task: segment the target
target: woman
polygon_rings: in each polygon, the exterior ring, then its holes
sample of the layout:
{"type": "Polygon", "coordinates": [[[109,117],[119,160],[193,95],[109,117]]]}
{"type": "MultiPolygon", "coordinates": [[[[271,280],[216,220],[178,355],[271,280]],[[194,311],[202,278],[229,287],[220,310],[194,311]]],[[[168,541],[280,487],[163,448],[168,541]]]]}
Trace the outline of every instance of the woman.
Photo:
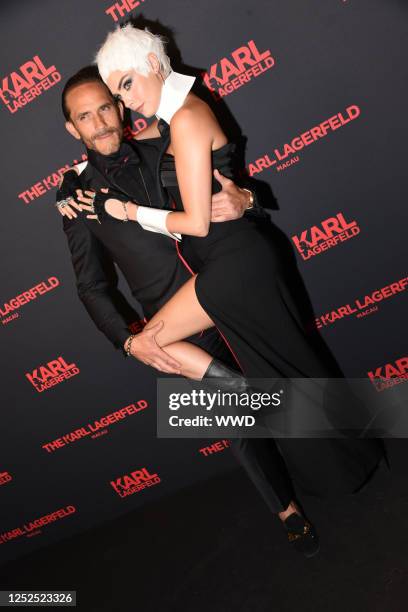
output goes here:
{"type": "MultiPolygon", "coordinates": [[[[244,375],[251,378],[297,378],[342,376],[336,365],[323,360],[308,338],[277,247],[256,220],[247,217],[222,223],[210,223],[211,194],[219,189],[212,177],[214,167],[227,176],[233,170],[235,146],[229,142],[209,107],[199,98],[190,92],[194,79],[172,71],[161,38],[128,25],[111,33],[97,55],[98,68],[103,79],[114,95],[129,108],[149,117],[155,115],[170,126],[171,141],[161,164],[162,183],[171,194],[177,210],[154,209],[156,193],[150,199],[153,206],[145,207],[101,194],[95,198],[95,206],[101,219],[108,214],[120,220],[138,221],[146,230],[159,231],[174,236],[182,234],[183,254],[188,261],[194,261],[196,273],[149,322],[149,327],[164,321],[156,337],[158,344],[169,352],[184,339],[215,324],[230,345],[244,375]]],[[[349,492],[357,490],[375,468],[381,456],[381,451],[374,441],[334,439],[289,439],[279,439],[279,446],[294,479],[310,492],[324,494],[333,491],[349,492]]],[[[195,378],[204,378],[212,357],[204,353],[197,358],[195,378]]],[[[137,337],[132,337],[129,342],[137,342],[137,337]]]]}

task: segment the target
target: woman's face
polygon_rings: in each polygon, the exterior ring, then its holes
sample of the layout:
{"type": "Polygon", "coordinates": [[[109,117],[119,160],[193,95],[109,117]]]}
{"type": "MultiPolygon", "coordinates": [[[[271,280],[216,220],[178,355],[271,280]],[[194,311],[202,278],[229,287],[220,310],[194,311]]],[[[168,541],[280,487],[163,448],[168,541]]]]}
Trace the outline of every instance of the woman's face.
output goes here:
{"type": "Polygon", "coordinates": [[[152,69],[146,77],[131,69],[125,71],[117,70],[111,73],[107,80],[107,84],[113,95],[123,101],[124,105],[134,111],[142,114],[146,117],[152,117],[156,112],[159,106],[162,86],[162,80],[160,74],[154,70],[155,61],[150,63],[153,64],[152,69]]]}

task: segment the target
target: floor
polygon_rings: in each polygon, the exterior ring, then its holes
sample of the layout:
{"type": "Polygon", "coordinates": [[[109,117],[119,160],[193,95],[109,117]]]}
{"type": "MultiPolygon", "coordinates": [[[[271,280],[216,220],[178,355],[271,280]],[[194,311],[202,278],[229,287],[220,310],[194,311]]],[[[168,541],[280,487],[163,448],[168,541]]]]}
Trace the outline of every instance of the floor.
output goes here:
{"type": "Polygon", "coordinates": [[[0,568],[0,587],[32,589],[77,589],[78,609],[86,611],[136,612],[270,612],[302,611],[319,612],[400,612],[408,608],[408,441],[391,439],[387,443],[392,469],[391,474],[383,466],[361,493],[336,501],[322,501],[309,497],[302,500],[309,517],[319,529],[322,551],[312,559],[305,559],[290,548],[278,519],[272,516],[242,471],[237,469],[203,483],[184,489],[169,497],[109,523],[7,564],[0,568]]]}

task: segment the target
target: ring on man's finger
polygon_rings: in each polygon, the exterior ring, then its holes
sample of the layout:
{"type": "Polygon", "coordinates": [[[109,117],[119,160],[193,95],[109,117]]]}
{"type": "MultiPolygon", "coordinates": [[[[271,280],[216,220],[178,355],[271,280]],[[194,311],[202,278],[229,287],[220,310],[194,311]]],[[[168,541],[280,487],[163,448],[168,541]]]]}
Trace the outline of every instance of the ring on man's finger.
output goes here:
{"type": "Polygon", "coordinates": [[[63,199],[59,201],[56,202],[55,205],[57,208],[62,209],[68,206],[70,203],[72,199],[70,196],[69,198],[63,199]]]}

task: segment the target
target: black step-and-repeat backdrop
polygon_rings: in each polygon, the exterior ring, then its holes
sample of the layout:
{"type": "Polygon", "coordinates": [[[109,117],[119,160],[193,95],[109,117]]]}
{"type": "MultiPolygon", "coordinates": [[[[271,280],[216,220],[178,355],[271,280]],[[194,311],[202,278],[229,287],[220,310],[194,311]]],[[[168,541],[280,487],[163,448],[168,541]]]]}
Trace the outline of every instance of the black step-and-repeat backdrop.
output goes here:
{"type": "MultiPolygon", "coordinates": [[[[1,246],[2,276],[0,305],[2,360],[0,455],[0,561],[4,561],[107,520],[194,481],[235,465],[225,440],[159,440],[155,433],[155,373],[133,360],[125,360],[97,330],[76,295],[75,282],[61,220],[53,206],[58,176],[84,153],[80,145],[65,132],[60,106],[61,89],[67,78],[90,61],[108,31],[128,17],[140,17],[168,32],[172,51],[186,69],[201,73],[204,89],[247,138],[246,163],[250,176],[271,187],[276,201],[271,216],[291,242],[316,315],[314,322],[349,376],[404,378],[408,373],[407,308],[406,118],[408,81],[406,54],[408,6],[401,0],[222,0],[119,0],[71,0],[28,2],[2,2],[0,29],[3,50],[0,79],[2,172],[1,246]]],[[[136,131],[145,124],[135,115],[131,129],[136,131]]],[[[386,384],[377,387],[379,394],[389,391],[386,384]]]]}

